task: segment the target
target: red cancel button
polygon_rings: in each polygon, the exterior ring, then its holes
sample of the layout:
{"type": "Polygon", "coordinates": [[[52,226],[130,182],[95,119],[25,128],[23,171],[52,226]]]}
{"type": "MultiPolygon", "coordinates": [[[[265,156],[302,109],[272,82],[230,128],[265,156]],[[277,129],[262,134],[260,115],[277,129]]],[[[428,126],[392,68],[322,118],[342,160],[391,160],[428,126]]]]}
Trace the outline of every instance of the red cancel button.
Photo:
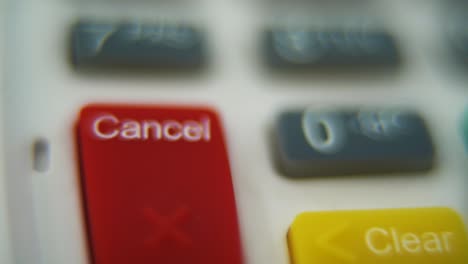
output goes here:
{"type": "Polygon", "coordinates": [[[242,258],[236,210],[229,166],[221,125],[216,113],[211,110],[202,108],[114,105],[89,105],[82,109],[79,117],[77,138],[79,147],[82,184],[87,220],[91,254],[94,264],[152,264],[156,263],[171,264],[242,264],[242,258]]]}

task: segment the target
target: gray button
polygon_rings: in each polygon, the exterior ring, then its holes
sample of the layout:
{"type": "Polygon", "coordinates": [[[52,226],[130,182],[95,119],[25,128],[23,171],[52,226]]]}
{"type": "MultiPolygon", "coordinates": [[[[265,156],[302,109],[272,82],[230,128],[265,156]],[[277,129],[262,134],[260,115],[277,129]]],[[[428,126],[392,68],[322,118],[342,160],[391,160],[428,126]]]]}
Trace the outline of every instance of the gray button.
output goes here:
{"type": "Polygon", "coordinates": [[[265,45],[267,60],[270,66],[278,68],[310,68],[314,67],[365,66],[396,66],[400,61],[398,49],[392,36],[386,32],[374,31],[347,31],[343,30],[327,31],[321,31],[296,28],[289,28],[285,29],[277,29],[266,31],[265,45]]]}
{"type": "Polygon", "coordinates": [[[77,66],[120,67],[118,66],[141,67],[197,67],[202,65],[204,61],[204,48],[202,34],[194,28],[186,25],[166,24],[120,23],[116,24],[88,22],[83,21],[78,23],[73,27],[72,34],[72,47],[73,63],[77,66]]]}
{"type": "Polygon", "coordinates": [[[382,111],[356,110],[326,111],[306,111],[285,112],[280,115],[276,125],[277,165],[286,176],[294,177],[324,176],[369,173],[407,172],[428,170],[433,167],[434,153],[433,145],[425,124],[421,117],[415,113],[407,111],[398,111],[386,110],[382,111]]]}
{"type": "MultiPolygon", "coordinates": [[[[460,18],[452,23],[454,24],[452,30],[451,35],[449,35],[449,40],[451,47],[452,45],[453,53],[455,59],[466,66],[468,66],[468,18],[464,17],[465,18],[460,18]]],[[[468,7],[467,10],[468,13],[468,7]]]]}

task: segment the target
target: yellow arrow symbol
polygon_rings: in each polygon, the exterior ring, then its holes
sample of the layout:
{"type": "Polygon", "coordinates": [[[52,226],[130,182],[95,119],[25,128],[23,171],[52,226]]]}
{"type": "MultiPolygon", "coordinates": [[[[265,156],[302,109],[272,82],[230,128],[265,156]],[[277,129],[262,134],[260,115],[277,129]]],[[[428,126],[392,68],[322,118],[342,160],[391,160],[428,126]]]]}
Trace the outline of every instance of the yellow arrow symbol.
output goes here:
{"type": "Polygon", "coordinates": [[[316,242],[316,246],[322,250],[344,261],[349,263],[356,262],[357,256],[351,252],[339,247],[335,246],[331,242],[334,238],[346,230],[350,225],[345,223],[340,225],[337,225],[327,233],[323,234],[317,238],[316,242]]]}

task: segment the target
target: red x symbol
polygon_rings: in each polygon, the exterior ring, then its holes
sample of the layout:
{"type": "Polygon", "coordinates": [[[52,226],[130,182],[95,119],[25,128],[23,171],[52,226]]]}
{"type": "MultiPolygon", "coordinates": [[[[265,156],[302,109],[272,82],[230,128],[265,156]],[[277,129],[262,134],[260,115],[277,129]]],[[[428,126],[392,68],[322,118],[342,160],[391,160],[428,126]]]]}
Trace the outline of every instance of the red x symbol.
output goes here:
{"type": "Polygon", "coordinates": [[[180,207],[171,214],[166,216],[159,214],[153,209],[148,207],[143,209],[144,215],[147,220],[151,223],[152,227],[152,232],[145,241],[145,244],[149,245],[155,248],[159,247],[160,243],[165,240],[170,240],[177,243],[179,245],[186,246],[190,246],[192,242],[189,236],[177,226],[188,221],[189,215],[189,210],[185,207],[180,207]]]}

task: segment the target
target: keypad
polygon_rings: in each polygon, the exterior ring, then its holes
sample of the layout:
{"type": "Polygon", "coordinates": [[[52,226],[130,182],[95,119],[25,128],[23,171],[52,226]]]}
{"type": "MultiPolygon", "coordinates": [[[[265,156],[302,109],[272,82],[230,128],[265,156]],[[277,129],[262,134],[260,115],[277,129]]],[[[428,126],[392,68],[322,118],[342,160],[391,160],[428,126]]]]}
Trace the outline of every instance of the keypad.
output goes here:
{"type": "MultiPolygon", "coordinates": [[[[416,12],[408,12],[408,29],[398,29],[406,20],[359,27],[343,18],[309,15],[299,26],[279,18],[263,24],[264,12],[233,7],[225,17],[221,6],[235,6],[229,0],[212,6],[215,13],[199,12],[205,5],[198,5],[187,13],[165,12],[166,4],[139,1],[127,9],[116,6],[107,14],[104,7],[115,3],[99,3],[94,11],[92,1],[52,8],[30,1],[32,12],[12,5],[11,24],[20,30],[8,27],[9,66],[6,86],[8,118],[8,152],[15,156],[29,143],[33,163],[8,158],[8,182],[25,189],[11,189],[10,210],[14,213],[12,229],[15,259],[22,263],[33,261],[49,263],[144,264],[150,263],[239,264],[249,262],[261,264],[358,263],[407,264],[467,264],[468,245],[465,227],[456,211],[447,208],[385,209],[343,211],[339,208],[372,206],[438,204],[464,210],[455,199],[463,196],[458,185],[463,176],[452,177],[447,166],[431,171],[437,163],[438,153],[447,154],[453,145],[432,141],[454,133],[437,131],[426,124],[426,119],[439,129],[453,128],[453,113],[459,114],[460,101],[449,93],[464,93],[448,89],[464,83],[441,78],[431,64],[453,51],[457,59],[467,62],[467,34],[463,16],[443,46],[429,42],[441,32],[416,12]],[[232,177],[222,121],[216,110],[196,104],[202,101],[214,105],[230,116],[227,133],[234,148],[233,163],[237,166],[232,177]],[[187,78],[184,71],[174,77],[166,72],[207,69],[202,78],[187,78]],[[373,68],[397,68],[396,75],[374,75],[373,68]],[[326,107],[288,110],[284,107],[318,103],[326,107]],[[437,110],[439,91],[441,99],[456,111],[437,110]],[[414,110],[385,108],[401,101],[414,110]],[[365,106],[382,102],[377,108],[346,107],[344,102],[365,106]],[[308,74],[299,76],[278,74],[284,69],[308,74]],[[241,204],[241,218],[245,227],[239,229],[237,204],[241,204]],[[59,48],[66,44],[68,58],[63,58],[59,48]],[[147,73],[158,69],[162,74],[139,76],[139,72],[147,73]],[[99,74],[118,68],[121,75],[99,74]],[[318,69],[327,69],[326,74],[308,75],[318,69]],[[76,154],[76,172],[69,159],[76,154]],[[213,68],[208,68],[211,54],[215,55],[213,68]],[[265,116],[279,114],[271,124],[265,116]],[[93,100],[119,102],[87,104],[93,100]],[[358,69],[359,76],[343,74],[358,69]],[[63,153],[72,149],[73,142],[77,153],[63,153]],[[157,18],[160,13],[173,22],[157,18]],[[328,176],[358,176],[345,179],[328,176]],[[95,20],[84,18],[93,12],[95,20]],[[258,128],[272,128],[272,134],[258,128]],[[16,206],[34,200],[26,207],[16,206]],[[201,13],[201,23],[194,23],[201,13]],[[392,173],[398,178],[382,176],[392,173]]],[[[464,119],[462,137],[468,147],[468,122],[464,119]]],[[[399,19],[406,10],[396,9],[389,17],[399,19]]],[[[440,158],[441,163],[457,157],[445,156],[440,158]]],[[[424,7],[420,12],[435,11],[424,7]]],[[[449,138],[458,145],[463,141],[449,138]]],[[[360,13],[359,7],[349,11],[360,13]]]]}

